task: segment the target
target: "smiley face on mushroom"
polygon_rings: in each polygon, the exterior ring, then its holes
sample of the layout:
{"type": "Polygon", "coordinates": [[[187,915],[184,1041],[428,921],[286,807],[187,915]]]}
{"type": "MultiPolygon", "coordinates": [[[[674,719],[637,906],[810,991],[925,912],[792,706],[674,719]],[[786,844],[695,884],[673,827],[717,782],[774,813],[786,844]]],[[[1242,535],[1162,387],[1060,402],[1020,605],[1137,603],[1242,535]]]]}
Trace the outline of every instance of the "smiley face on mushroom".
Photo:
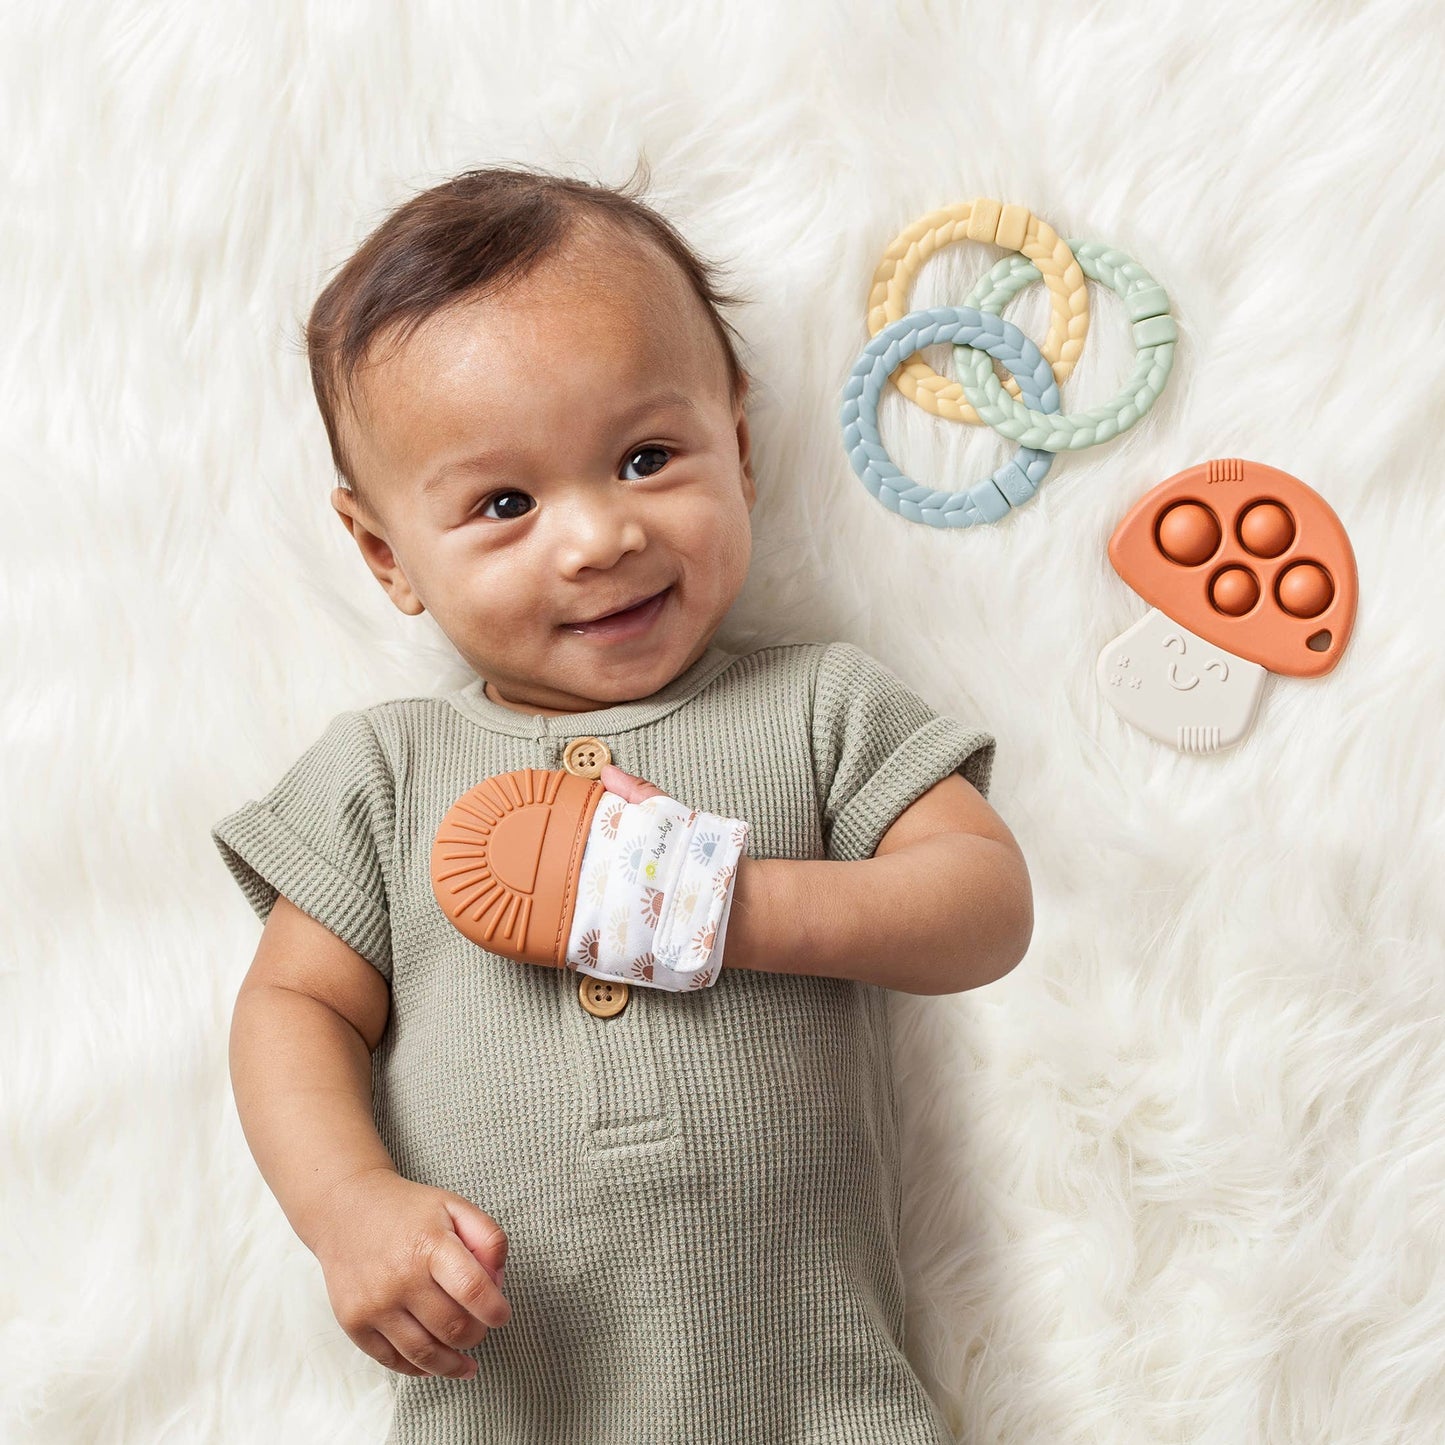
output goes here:
{"type": "MultiPolygon", "coordinates": [[[[1199,685],[1201,679],[1199,675],[1191,673],[1187,681],[1180,681],[1176,663],[1170,662],[1166,681],[1178,691],[1187,691],[1199,685]]],[[[1176,628],[1163,638],[1162,645],[1167,650],[1176,647],[1181,654],[1188,652],[1183,628],[1176,628]]],[[[1205,671],[1218,670],[1220,682],[1227,682],[1229,675],[1228,663],[1221,657],[1214,656],[1202,665],[1205,671]]],[[[1129,658],[1125,657],[1120,660],[1127,666],[1129,658]]],[[[1197,644],[1200,639],[1193,639],[1197,644]]]]}
{"type": "Polygon", "coordinates": [[[1109,541],[1109,557],[1119,575],[1152,606],[1149,612],[1101,652],[1096,672],[1107,698],[1128,722],[1184,751],[1207,752],[1230,746],[1248,732],[1268,671],[1313,678],[1333,669],[1349,638],[1356,606],[1357,578],[1352,549],[1339,519],[1323,498],[1294,476],[1258,462],[1230,459],[1202,463],[1166,480],[1134,504],[1109,541]]]}

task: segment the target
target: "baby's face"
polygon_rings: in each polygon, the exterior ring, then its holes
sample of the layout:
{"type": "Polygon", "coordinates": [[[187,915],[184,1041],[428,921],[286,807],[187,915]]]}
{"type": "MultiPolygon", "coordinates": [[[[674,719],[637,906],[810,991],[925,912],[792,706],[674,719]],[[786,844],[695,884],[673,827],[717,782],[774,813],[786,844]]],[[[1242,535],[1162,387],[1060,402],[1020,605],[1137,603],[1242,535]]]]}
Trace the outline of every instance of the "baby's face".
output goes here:
{"type": "Polygon", "coordinates": [[[401,348],[357,374],[358,415],[343,422],[361,490],[375,503],[371,513],[340,487],[332,499],[378,579],[404,613],[428,611],[499,703],[528,713],[576,713],[650,695],[698,660],[744,584],[749,563],[754,489],[746,417],[730,400],[724,354],[702,304],[667,257],[612,236],[575,233],[568,246],[506,292],[431,317],[401,348]],[[660,612],[642,634],[621,640],[569,628],[666,589],[660,612]]]}

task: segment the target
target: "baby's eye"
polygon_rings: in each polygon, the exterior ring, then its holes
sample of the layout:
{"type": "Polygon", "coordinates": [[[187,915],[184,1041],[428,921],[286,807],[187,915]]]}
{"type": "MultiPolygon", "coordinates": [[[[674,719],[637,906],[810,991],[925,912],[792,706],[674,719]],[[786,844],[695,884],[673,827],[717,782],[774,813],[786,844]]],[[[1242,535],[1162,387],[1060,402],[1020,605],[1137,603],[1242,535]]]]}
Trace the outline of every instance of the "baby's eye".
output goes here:
{"type": "Polygon", "coordinates": [[[624,479],[633,479],[624,476],[628,467],[636,465],[644,476],[649,476],[660,470],[670,458],[670,454],[666,448],[649,445],[634,450],[628,457],[623,467],[624,479]]]}
{"type": "MultiPolygon", "coordinates": [[[[493,494],[483,501],[475,514],[479,516],[484,514],[486,508],[494,504],[500,504],[514,498],[525,498],[530,502],[529,494],[514,490],[509,490],[493,494]]],[[[509,510],[495,520],[512,520],[524,515],[531,510],[530,506],[521,511],[509,510]]]]}

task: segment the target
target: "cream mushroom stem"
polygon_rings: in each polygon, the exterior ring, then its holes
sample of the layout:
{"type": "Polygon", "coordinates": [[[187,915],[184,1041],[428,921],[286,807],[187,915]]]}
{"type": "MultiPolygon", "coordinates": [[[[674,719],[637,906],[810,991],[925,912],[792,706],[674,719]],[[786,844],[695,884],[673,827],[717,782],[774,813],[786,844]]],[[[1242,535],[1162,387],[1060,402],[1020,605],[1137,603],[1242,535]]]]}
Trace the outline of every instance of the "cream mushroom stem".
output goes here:
{"type": "Polygon", "coordinates": [[[1234,745],[1249,731],[1268,670],[1198,636],[1154,607],[1147,614],[1102,650],[1095,671],[1105,696],[1124,719],[1149,735],[1184,752],[1209,753],[1234,745]]]}

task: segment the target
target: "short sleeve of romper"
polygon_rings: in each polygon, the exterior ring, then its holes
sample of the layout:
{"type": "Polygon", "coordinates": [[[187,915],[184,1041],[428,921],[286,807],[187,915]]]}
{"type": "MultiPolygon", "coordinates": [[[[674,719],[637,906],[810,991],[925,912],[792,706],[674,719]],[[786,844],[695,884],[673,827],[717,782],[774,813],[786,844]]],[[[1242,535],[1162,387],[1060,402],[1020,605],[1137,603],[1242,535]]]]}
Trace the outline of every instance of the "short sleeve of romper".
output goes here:
{"type": "Polygon", "coordinates": [[[353,711],[338,715],[262,799],[249,802],[214,825],[210,833],[222,857],[261,921],[267,920],[279,892],[353,948],[389,980],[393,970],[386,879],[393,826],[394,794],[390,771],[374,730],[364,713],[353,711]]]}
{"type": "Polygon", "coordinates": [[[885,666],[849,642],[828,644],[816,678],[812,722],[812,743],[827,857],[847,861],[870,858],[890,826],[918,797],[956,770],[986,798],[996,749],[991,733],[937,712],[885,666]]]}

